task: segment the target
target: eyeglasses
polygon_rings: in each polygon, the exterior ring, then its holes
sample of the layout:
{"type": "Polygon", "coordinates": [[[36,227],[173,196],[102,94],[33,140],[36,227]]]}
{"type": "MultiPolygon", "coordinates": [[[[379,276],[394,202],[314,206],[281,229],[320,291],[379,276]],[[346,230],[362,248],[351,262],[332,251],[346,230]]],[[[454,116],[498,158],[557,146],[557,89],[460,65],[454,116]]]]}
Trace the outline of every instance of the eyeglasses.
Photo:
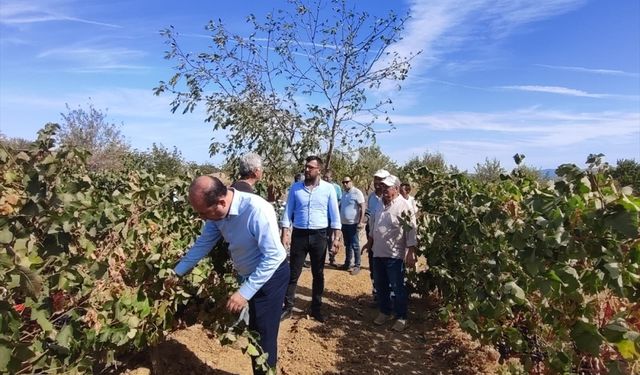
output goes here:
{"type": "Polygon", "coordinates": [[[310,165],[305,165],[305,169],[309,169],[314,170],[312,169],[317,169],[320,167],[316,166],[310,165]]]}
{"type": "Polygon", "coordinates": [[[342,181],[343,184],[346,184],[352,182],[350,181],[342,181]]]}

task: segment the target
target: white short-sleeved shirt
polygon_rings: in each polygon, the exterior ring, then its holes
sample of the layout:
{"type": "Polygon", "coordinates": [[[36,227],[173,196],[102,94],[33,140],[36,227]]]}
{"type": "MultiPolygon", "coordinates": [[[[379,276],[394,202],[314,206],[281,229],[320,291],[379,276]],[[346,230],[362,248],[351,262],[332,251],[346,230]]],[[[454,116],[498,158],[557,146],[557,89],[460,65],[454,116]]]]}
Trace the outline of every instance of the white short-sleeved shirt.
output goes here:
{"type": "Polygon", "coordinates": [[[359,224],[361,206],[365,201],[364,195],[358,188],[353,187],[348,191],[344,191],[340,203],[340,215],[342,224],[359,224]]]}

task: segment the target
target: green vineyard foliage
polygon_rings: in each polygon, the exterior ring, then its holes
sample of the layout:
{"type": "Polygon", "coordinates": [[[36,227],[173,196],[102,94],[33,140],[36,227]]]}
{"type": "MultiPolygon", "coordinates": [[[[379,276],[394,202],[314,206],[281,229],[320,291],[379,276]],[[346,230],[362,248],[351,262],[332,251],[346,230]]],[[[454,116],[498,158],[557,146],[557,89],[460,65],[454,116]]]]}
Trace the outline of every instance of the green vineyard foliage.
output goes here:
{"type": "MultiPolygon", "coordinates": [[[[496,346],[503,359],[518,357],[529,371],[577,372],[595,362],[607,366],[612,373],[640,358],[640,249],[639,224],[640,200],[626,188],[618,190],[601,155],[591,155],[584,170],[574,165],[561,165],[556,171],[558,178],[545,184],[531,179],[516,169],[509,175],[502,175],[499,182],[481,183],[462,174],[448,174],[419,168],[413,177],[420,187],[418,197],[423,214],[419,220],[419,253],[427,258],[429,268],[409,276],[416,291],[439,293],[444,303],[439,313],[444,319],[455,318],[464,330],[482,341],[496,346]]],[[[517,155],[518,164],[525,155],[517,155]]]]}
{"type": "Polygon", "coordinates": [[[59,127],[48,123],[28,150],[20,151],[0,148],[0,196],[0,373],[86,373],[115,364],[122,354],[139,351],[157,342],[174,328],[177,319],[192,315],[208,327],[221,331],[228,342],[240,333],[250,338],[245,349],[255,355],[260,355],[252,335],[238,329],[229,329],[234,318],[225,313],[223,302],[235,284],[227,254],[222,244],[174,289],[164,283],[180,255],[199,232],[198,221],[185,199],[192,176],[171,179],[141,170],[131,170],[117,174],[91,174],[86,169],[87,153],[76,148],[55,147],[54,136],[59,127]],[[194,305],[193,300],[205,302],[194,305]]]}

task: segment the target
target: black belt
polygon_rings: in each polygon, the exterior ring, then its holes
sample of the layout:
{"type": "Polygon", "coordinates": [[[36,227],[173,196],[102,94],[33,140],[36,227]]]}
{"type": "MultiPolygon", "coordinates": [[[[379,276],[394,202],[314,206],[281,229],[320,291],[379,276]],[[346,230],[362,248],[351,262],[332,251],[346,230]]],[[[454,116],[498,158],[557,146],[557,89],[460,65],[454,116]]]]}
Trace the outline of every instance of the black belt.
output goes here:
{"type": "Polygon", "coordinates": [[[315,229],[307,229],[295,228],[294,226],[293,231],[294,232],[298,234],[305,234],[309,235],[316,234],[323,234],[327,232],[327,228],[315,229]]]}

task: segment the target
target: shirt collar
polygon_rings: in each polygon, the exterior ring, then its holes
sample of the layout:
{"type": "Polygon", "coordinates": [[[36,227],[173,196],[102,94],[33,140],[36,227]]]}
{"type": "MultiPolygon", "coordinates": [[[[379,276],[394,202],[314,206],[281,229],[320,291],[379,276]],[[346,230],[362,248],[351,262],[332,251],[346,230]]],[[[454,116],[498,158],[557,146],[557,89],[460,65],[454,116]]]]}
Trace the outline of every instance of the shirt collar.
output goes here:
{"type": "Polygon", "coordinates": [[[237,216],[239,213],[239,211],[242,201],[241,193],[237,190],[233,189],[233,195],[231,205],[227,216],[237,216]]]}

